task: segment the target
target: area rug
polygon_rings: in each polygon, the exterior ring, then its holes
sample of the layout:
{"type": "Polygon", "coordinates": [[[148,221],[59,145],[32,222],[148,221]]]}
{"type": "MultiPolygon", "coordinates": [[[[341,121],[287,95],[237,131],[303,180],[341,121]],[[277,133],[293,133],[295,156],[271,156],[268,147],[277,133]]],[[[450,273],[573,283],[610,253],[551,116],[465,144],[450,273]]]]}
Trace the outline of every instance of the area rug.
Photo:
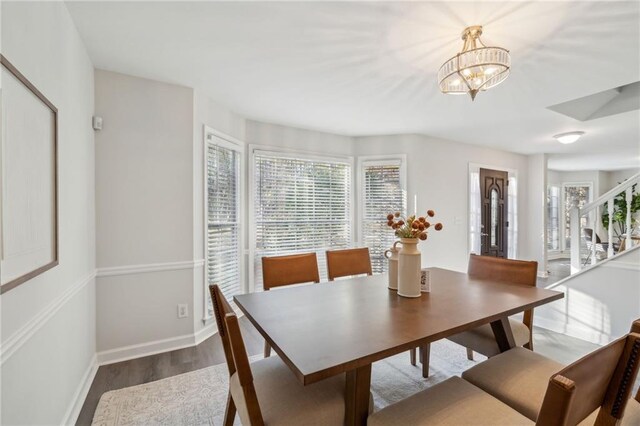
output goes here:
{"type": "MultiPolygon", "coordinates": [[[[108,392],[102,395],[94,416],[93,426],[161,425],[222,425],[228,389],[228,372],[225,363],[203,369],[144,384],[108,392]]],[[[431,344],[431,360],[430,377],[426,379],[421,378],[421,367],[410,365],[408,352],[400,354],[373,364],[371,388],[376,409],[389,405],[455,375],[459,375],[485,357],[476,355],[477,361],[467,361],[465,348],[445,340],[431,344]]],[[[253,356],[252,361],[260,358],[262,356],[253,356]]],[[[236,424],[240,424],[236,416],[236,424]]]]}

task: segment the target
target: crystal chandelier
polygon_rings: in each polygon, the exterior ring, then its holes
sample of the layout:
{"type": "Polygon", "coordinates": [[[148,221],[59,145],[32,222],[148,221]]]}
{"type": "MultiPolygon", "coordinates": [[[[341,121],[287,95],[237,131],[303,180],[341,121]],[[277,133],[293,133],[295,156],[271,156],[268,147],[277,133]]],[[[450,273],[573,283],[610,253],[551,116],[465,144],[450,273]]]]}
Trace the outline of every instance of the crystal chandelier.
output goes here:
{"type": "Polygon", "coordinates": [[[479,91],[485,91],[498,85],[508,77],[511,64],[509,50],[499,47],[486,47],[480,39],[482,32],[482,26],[472,26],[465,29],[462,34],[463,46],[462,51],[444,63],[438,73],[438,82],[441,92],[448,94],[470,94],[473,101],[479,91]]]}

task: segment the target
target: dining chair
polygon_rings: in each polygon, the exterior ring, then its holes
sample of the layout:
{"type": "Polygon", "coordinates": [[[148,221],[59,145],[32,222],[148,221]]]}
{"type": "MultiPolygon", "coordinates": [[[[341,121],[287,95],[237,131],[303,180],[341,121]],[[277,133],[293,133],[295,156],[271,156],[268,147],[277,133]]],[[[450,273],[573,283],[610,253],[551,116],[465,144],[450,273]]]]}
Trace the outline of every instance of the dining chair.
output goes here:
{"type": "Polygon", "coordinates": [[[330,250],[326,251],[327,269],[328,277],[329,281],[334,281],[335,278],[365,274],[371,277],[372,271],[369,249],[366,247],[359,248],[336,250],[330,250]]]}
{"type": "MultiPolygon", "coordinates": [[[[404,400],[386,407],[370,416],[368,420],[368,426],[411,425],[513,425],[572,426],[593,418],[596,425],[619,425],[629,403],[629,394],[637,374],[640,358],[636,356],[640,347],[640,335],[632,333],[597,350],[568,366],[545,376],[528,372],[527,366],[520,365],[520,374],[513,377],[519,384],[509,381],[510,377],[501,376],[503,380],[496,380],[502,392],[488,390],[477,383],[469,380],[469,374],[464,374],[462,379],[455,377],[445,381],[404,400]],[[512,392],[535,399],[535,412],[524,410],[508,397],[512,392]],[[533,395],[526,382],[521,379],[526,375],[529,381],[538,381],[545,384],[541,394],[533,395]]],[[[514,348],[474,367],[465,373],[481,368],[484,364],[491,363],[494,367],[505,363],[507,358],[524,354],[536,357],[542,356],[521,348],[514,348]]],[[[487,380],[495,380],[486,371],[487,380]]]]}
{"type": "MultiPolygon", "coordinates": [[[[266,257],[262,257],[263,288],[266,291],[276,287],[313,282],[318,284],[320,281],[316,253],[307,253],[291,255],[266,257]]],[[[265,359],[271,355],[271,348],[265,340],[264,355],[265,359]]]]}
{"type": "Polygon", "coordinates": [[[229,373],[229,391],[223,425],[232,426],[237,412],[243,425],[285,425],[308,424],[324,425],[329,424],[342,424],[344,420],[345,389],[345,374],[337,375],[312,385],[303,386],[279,357],[264,358],[250,363],[246,351],[238,321],[231,307],[217,285],[210,285],[210,291],[213,303],[215,317],[223,347],[229,373]]]}
{"type": "MultiPolygon", "coordinates": [[[[630,334],[614,342],[589,354],[567,367],[537,353],[521,348],[515,348],[481,363],[464,372],[463,378],[516,410],[531,420],[541,420],[544,405],[547,401],[551,378],[561,376],[574,382],[578,393],[573,397],[575,405],[582,406],[587,403],[592,404],[580,409],[580,415],[571,415],[569,423],[582,425],[605,424],[600,422],[607,420],[606,424],[616,424],[615,420],[623,417],[621,425],[640,425],[640,404],[635,398],[630,398],[638,367],[637,353],[640,349],[640,335],[634,331],[640,331],[640,322],[636,322],[630,334]],[[625,411],[621,404],[623,400],[629,400],[625,411]],[[605,410],[595,411],[601,405],[605,410]],[[593,401],[602,403],[597,406],[593,405],[593,401]],[[606,383],[611,383],[605,393],[606,383]],[[619,404],[616,410],[612,404],[619,404]],[[616,411],[616,416],[610,413],[616,411]]],[[[556,386],[564,387],[569,386],[568,382],[563,384],[564,379],[560,379],[556,386]]]]}
{"type": "MultiPolygon", "coordinates": [[[[595,233],[595,243],[596,255],[599,259],[606,258],[608,255],[609,242],[605,242],[603,243],[597,233],[596,234],[592,228],[584,228],[583,233],[588,251],[588,255],[583,264],[583,266],[586,266],[591,258],[593,250],[594,238],[595,233]]],[[[620,244],[613,243],[612,245],[614,254],[618,253],[620,249],[620,244]]]]}
{"type": "MultiPolygon", "coordinates": [[[[518,285],[522,285],[535,287],[537,282],[537,262],[507,259],[488,256],[482,256],[471,254],[468,265],[468,274],[470,278],[518,285]]],[[[448,337],[449,340],[466,347],[468,360],[472,360],[474,351],[489,357],[497,355],[500,351],[490,324],[486,324],[470,330],[448,337]]],[[[509,322],[513,333],[516,346],[522,346],[533,351],[533,309],[525,310],[522,322],[509,317],[509,322]]],[[[423,346],[420,356],[423,367],[423,377],[428,377],[430,344],[423,346]]]]}

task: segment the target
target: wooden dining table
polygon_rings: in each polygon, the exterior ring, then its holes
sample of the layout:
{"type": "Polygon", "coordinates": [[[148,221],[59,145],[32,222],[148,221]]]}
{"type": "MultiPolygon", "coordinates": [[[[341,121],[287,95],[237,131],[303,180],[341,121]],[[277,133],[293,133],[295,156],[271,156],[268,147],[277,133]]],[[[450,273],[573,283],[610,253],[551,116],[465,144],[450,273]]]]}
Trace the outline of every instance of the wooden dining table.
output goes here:
{"type": "Polygon", "coordinates": [[[540,288],[473,279],[466,274],[438,268],[430,268],[431,291],[416,298],[405,298],[388,289],[386,275],[352,278],[326,283],[289,287],[267,292],[238,295],[233,298],[237,305],[303,385],[309,385],[335,375],[346,373],[345,400],[346,404],[345,425],[365,425],[368,414],[372,363],[400,353],[485,324],[490,323],[500,349],[503,353],[516,345],[508,320],[508,316],[563,298],[564,293],[540,288]]]}

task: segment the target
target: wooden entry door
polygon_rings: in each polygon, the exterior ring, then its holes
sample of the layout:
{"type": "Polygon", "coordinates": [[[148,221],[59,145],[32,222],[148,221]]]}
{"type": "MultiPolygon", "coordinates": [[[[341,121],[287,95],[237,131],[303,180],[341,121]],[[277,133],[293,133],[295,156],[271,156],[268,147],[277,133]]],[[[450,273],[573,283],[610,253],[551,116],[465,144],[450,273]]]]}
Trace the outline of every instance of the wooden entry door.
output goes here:
{"type": "Polygon", "coordinates": [[[504,171],[491,170],[487,169],[480,169],[480,186],[482,207],[481,212],[481,255],[507,258],[508,252],[508,173],[504,171]]]}

